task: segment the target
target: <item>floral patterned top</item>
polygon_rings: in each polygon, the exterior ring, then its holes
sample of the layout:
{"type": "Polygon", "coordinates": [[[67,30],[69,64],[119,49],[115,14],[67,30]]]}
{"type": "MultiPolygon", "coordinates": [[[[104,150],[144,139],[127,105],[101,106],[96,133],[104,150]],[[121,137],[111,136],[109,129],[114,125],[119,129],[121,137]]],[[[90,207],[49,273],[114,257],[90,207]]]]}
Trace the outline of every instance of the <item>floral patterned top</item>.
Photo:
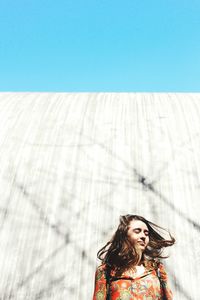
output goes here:
{"type": "MultiPolygon", "coordinates": [[[[143,271],[140,275],[138,274],[130,276],[125,272],[119,277],[115,277],[113,271],[111,272],[110,291],[110,300],[161,300],[163,295],[163,291],[165,288],[165,295],[167,300],[171,300],[173,299],[171,290],[170,290],[167,279],[167,275],[163,264],[159,263],[158,271],[156,271],[155,267],[149,268],[144,267],[143,271]],[[162,290],[160,285],[160,281],[156,273],[159,272],[162,282],[163,288],[162,290]]],[[[105,269],[105,265],[102,265],[97,268],[95,276],[95,287],[94,291],[93,300],[106,300],[106,284],[105,269]]]]}

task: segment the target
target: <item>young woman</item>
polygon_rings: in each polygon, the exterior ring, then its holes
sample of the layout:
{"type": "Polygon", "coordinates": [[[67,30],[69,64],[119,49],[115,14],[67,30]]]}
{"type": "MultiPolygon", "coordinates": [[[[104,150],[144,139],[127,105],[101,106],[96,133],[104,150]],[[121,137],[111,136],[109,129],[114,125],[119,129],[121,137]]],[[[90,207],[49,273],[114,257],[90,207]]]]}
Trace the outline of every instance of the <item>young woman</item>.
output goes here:
{"type": "Polygon", "coordinates": [[[93,300],[148,300],[172,300],[172,293],[169,287],[166,273],[164,265],[160,262],[159,258],[166,258],[166,256],[162,256],[162,250],[166,247],[171,246],[176,242],[169,232],[169,239],[165,239],[158,231],[164,229],[140,216],[136,215],[126,215],[120,217],[120,223],[112,239],[97,253],[97,256],[103,263],[97,268],[95,276],[95,286],[93,300]]]}

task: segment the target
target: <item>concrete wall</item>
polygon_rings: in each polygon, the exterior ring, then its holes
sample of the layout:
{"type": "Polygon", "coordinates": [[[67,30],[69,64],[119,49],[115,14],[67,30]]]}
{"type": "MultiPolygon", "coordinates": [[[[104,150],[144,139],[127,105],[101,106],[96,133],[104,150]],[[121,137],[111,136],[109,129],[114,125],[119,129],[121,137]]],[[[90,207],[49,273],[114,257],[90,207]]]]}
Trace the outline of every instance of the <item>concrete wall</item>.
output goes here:
{"type": "Polygon", "coordinates": [[[170,258],[165,262],[174,294],[174,300],[199,300],[200,289],[199,285],[200,279],[199,265],[200,261],[200,150],[200,94],[134,93],[0,93],[0,253],[0,299],[53,299],[88,300],[92,298],[94,279],[94,272],[97,264],[96,253],[107,241],[115,230],[118,223],[119,215],[129,213],[139,214],[156,223],[170,230],[177,240],[176,245],[168,251],[170,258]]]}

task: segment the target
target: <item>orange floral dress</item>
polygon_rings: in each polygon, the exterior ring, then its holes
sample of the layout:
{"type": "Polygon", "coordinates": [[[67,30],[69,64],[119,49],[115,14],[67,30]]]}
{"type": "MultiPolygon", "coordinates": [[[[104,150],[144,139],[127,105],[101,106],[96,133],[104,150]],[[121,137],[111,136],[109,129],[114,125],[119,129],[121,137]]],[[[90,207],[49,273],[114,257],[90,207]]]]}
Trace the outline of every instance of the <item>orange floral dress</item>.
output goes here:
{"type": "MultiPolygon", "coordinates": [[[[161,300],[163,295],[163,290],[160,285],[160,281],[155,268],[144,268],[144,272],[142,274],[134,276],[129,276],[124,273],[119,277],[114,277],[114,271],[111,272],[110,291],[110,300],[161,300]]],[[[102,265],[97,268],[95,276],[95,287],[94,291],[93,300],[106,300],[106,284],[105,269],[105,265],[102,265]]],[[[166,299],[171,300],[173,299],[171,290],[168,284],[167,275],[163,264],[161,262],[159,265],[159,270],[165,292],[166,299]]]]}

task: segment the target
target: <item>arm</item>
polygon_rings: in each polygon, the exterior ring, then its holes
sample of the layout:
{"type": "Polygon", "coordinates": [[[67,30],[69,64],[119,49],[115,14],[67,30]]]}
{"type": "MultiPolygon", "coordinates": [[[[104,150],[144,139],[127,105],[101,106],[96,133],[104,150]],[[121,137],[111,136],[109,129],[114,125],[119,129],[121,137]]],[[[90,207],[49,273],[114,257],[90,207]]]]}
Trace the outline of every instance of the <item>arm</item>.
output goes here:
{"type": "Polygon", "coordinates": [[[106,283],[105,272],[103,266],[101,266],[97,268],[95,275],[95,284],[94,291],[93,300],[106,300],[106,283]]]}
{"type": "Polygon", "coordinates": [[[171,300],[173,299],[173,295],[171,289],[170,289],[168,281],[168,277],[164,266],[161,262],[159,265],[160,279],[161,279],[164,291],[165,292],[166,300],[171,300]]]}

